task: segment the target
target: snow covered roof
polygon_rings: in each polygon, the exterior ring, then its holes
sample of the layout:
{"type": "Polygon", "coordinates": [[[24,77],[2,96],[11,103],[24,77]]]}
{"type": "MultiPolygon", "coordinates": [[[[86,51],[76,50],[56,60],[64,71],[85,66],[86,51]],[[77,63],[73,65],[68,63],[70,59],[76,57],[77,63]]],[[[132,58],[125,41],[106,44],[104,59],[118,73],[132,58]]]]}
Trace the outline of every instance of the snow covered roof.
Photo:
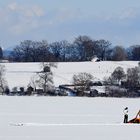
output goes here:
{"type": "Polygon", "coordinates": [[[94,89],[98,91],[100,93],[105,93],[105,86],[93,86],[92,85],[91,90],[95,90],[94,89]]]}

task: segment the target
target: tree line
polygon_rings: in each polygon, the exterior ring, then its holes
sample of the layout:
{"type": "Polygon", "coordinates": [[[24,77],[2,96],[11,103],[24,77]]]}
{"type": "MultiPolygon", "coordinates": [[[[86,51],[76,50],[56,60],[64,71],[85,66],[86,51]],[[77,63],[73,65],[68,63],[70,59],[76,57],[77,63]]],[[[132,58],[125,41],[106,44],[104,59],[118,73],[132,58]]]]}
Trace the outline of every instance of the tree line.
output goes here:
{"type": "Polygon", "coordinates": [[[137,67],[132,68],[128,68],[126,72],[123,71],[125,70],[121,67],[120,66],[115,69],[111,74],[109,77],[105,77],[103,82],[102,80],[102,84],[100,80],[96,85],[95,85],[94,80],[94,76],[89,73],[80,73],[73,76],[73,83],[75,87],[77,97],[78,96],[90,96],[94,97],[98,96],[113,97],[140,97],[140,61],[137,67]],[[105,90],[104,93],[99,94],[97,90],[93,88],[95,87],[94,86],[103,86],[103,85],[105,86],[105,90]],[[86,92],[89,91],[91,92],[86,92]]]}
{"type": "MultiPolygon", "coordinates": [[[[134,45],[127,48],[125,48],[122,46],[116,45],[118,46],[113,46],[111,42],[107,40],[102,39],[98,40],[94,40],[88,36],[79,36],[71,43],[65,40],[49,43],[45,40],[41,41],[36,41],[28,40],[22,41],[19,45],[15,46],[10,54],[9,54],[8,58],[10,61],[19,62],[64,62],[85,61],[90,61],[93,57],[97,56],[100,60],[105,61],[103,60],[114,61],[118,61],[129,60],[140,61],[140,45],[134,45]]],[[[1,51],[0,50],[0,59],[2,55],[1,51]]]]}

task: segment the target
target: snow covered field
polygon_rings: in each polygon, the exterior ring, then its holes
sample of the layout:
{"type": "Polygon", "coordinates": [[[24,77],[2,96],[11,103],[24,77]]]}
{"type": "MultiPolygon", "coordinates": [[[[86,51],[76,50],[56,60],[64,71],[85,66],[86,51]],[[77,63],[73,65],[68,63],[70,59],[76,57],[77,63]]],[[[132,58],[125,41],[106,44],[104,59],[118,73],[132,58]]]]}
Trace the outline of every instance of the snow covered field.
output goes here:
{"type": "MultiPolygon", "coordinates": [[[[91,98],[81,97],[83,98],[75,97],[76,98],[70,97],[16,97],[0,96],[0,140],[113,140],[129,140],[138,139],[140,136],[140,125],[125,125],[122,123],[123,119],[123,113],[122,111],[124,107],[128,106],[130,115],[129,116],[130,119],[134,117],[140,108],[140,104],[139,99],[128,99],[106,98],[91,98]]],[[[92,62],[62,63],[58,63],[58,68],[53,68],[54,78],[54,82],[57,87],[60,84],[71,84],[72,76],[81,72],[85,72],[90,73],[94,76],[96,80],[103,80],[103,78],[110,75],[116,67],[120,66],[124,68],[125,72],[129,68],[137,66],[139,62],[133,62],[126,61],[122,62],[92,62]]],[[[41,66],[40,63],[5,63],[6,69],[6,79],[10,88],[21,86],[26,87],[29,83],[31,77],[41,70],[41,66]]]]}
{"type": "Polygon", "coordinates": [[[129,107],[129,117],[130,119],[134,117],[140,108],[140,99],[103,98],[69,97],[17,97],[0,96],[0,140],[113,140],[132,140],[139,139],[140,135],[140,125],[136,124],[122,124],[123,118],[123,108],[127,106],[129,107]]]}
{"type": "MultiPolygon", "coordinates": [[[[138,66],[138,62],[134,61],[124,61],[114,62],[104,61],[102,62],[78,62],[62,63],[58,63],[58,68],[54,68],[53,70],[54,76],[54,82],[55,86],[57,86],[61,84],[71,84],[73,75],[76,74],[78,74],[80,72],[85,72],[90,73],[94,76],[96,80],[103,80],[104,77],[110,76],[110,75],[114,70],[115,68],[119,66],[123,67],[126,72],[127,68],[131,68],[137,66],[138,66]]],[[[36,72],[40,71],[41,69],[41,64],[39,63],[7,63],[3,64],[6,66],[6,78],[8,82],[8,84],[11,89],[14,87],[21,87],[21,86],[26,88],[29,83],[32,76],[36,74],[36,72]]]]}

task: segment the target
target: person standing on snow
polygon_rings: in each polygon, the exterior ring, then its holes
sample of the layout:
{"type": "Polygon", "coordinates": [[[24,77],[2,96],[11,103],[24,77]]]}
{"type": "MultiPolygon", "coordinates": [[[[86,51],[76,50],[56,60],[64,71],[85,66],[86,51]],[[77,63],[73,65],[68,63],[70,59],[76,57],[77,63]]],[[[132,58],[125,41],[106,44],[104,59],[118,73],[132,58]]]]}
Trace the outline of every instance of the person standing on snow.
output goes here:
{"type": "Polygon", "coordinates": [[[123,112],[124,112],[124,123],[127,123],[128,121],[128,107],[126,107],[123,112]]]}

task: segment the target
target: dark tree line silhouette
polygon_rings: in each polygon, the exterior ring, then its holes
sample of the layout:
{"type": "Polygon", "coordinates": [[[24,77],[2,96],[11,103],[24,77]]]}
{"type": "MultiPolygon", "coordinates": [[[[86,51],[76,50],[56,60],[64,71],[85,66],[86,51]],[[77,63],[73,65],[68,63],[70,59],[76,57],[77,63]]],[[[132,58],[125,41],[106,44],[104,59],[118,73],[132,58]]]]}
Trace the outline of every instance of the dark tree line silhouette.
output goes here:
{"type": "MultiPolygon", "coordinates": [[[[125,48],[122,46],[116,45],[118,46],[113,46],[112,43],[107,40],[102,39],[98,40],[94,40],[92,39],[88,36],[79,36],[71,43],[65,40],[54,42],[49,44],[46,40],[41,41],[37,41],[27,40],[23,41],[18,45],[14,48],[9,56],[9,60],[17,62],[60,62],[81,61],[90,61],[93,57],[97,56],[100,60],[105,61],[103,60],[116,61],[130,60],[139,61],[140,59],[140,45],[134,45],[127,48],[125,48]]],[[[0,58],[1,58],[3,54],[1,53],[2,51],[0,50],[0,58]]]]}

